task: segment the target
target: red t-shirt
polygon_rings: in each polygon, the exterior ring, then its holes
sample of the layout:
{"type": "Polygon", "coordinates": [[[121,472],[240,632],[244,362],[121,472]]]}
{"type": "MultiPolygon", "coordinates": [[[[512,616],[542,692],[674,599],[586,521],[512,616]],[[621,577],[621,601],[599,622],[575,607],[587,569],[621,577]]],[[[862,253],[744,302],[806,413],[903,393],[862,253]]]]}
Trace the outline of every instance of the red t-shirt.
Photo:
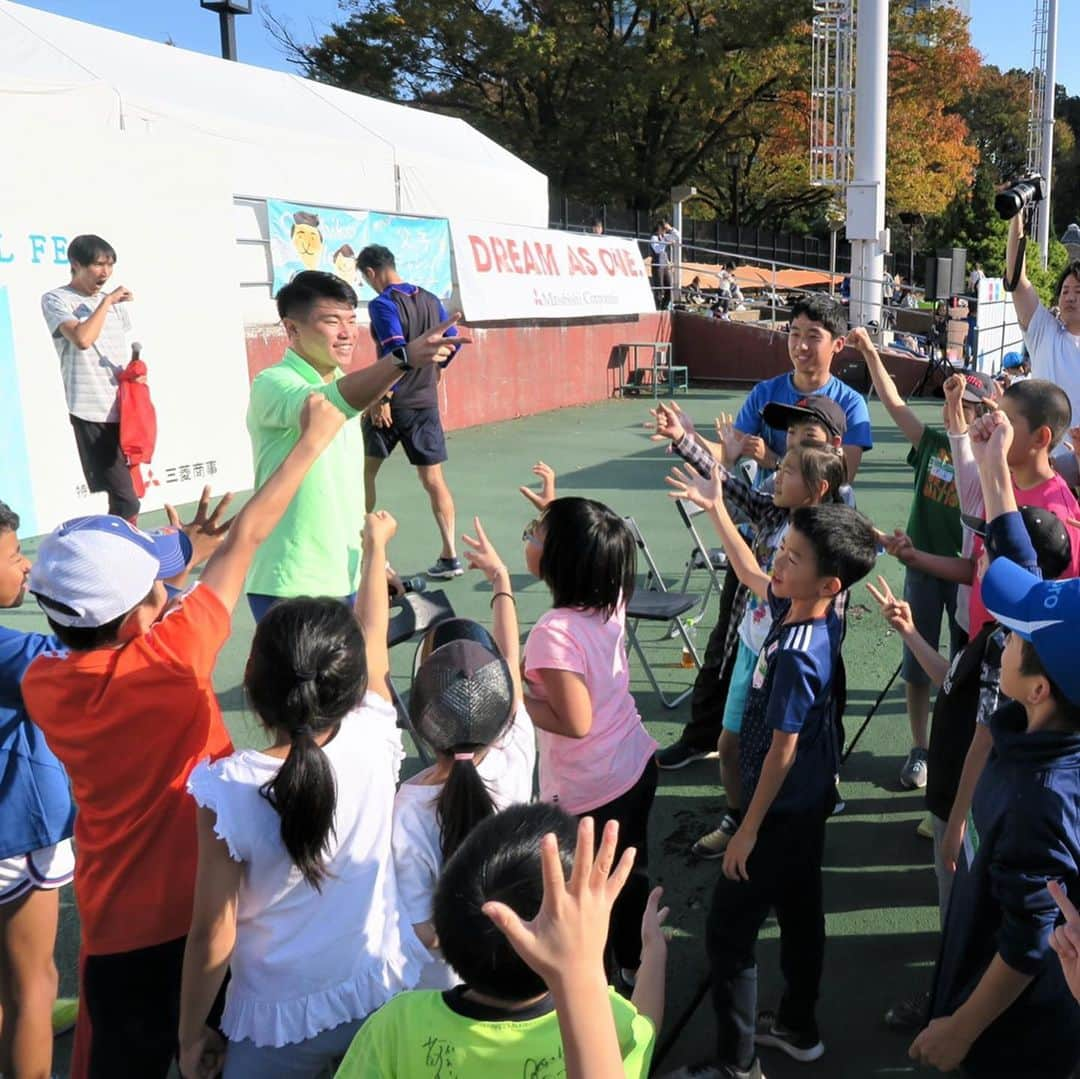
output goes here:
{"type": "Polygon", "coordinates": [[[210,679],[216,658],[230,631],[230,615],[210,587],[196,586],[145,634],[118,648],[40,657],[29,666],[21,686],[26,707],[69,774],[77,807],[74,835],[76,847],[75,892],[81,920],[83,950],[88,954],[111,954],[152,946],[186,935],[190,927],[197,861],[196,812],[185,783],[199,760],[224,756],[233,750],[210,679]]]}

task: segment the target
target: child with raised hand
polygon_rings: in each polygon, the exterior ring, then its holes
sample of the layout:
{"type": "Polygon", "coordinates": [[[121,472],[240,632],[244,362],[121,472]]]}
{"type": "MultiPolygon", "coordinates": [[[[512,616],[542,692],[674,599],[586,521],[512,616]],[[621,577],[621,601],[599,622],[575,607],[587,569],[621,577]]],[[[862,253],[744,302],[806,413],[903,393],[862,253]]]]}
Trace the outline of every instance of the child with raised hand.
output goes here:
{"type": "MultiPolygon", "coordinates": [[[[931,555],[954,559],[960,555],[963,540],[960,505],[948,432],[924,423],[902,398],[865,328],[857,327],[848,334],[848,344],[856,349],[865,361],[875,390],[891,419],[912,446],[906,458],[913,471],[913,494],[905,531],[915,547],[931,555]]],[[[905,573],[904,598],[911,606],[919,634],[936,650],[944,617],[950,633],[950,655],[957,654],[965,636],[957,620],[957,581],[940,578],[909,564],[905,573]]],[[[900,774],[900,783],[909,790],[926,786],[931,686],[927,675],[906,643],[903,649],[902,676],[906,689],[906,702],[912,738],[911,747],[900,774]]],[[[963,382],[963,406],[972,421],[981,409],[981,400],[990,397],[990,379],[972,371],[970,383],[958,374],[952,377],[963,382]]]]}
{"type": "Polygon", "coordinates": [[[729,842],[705,927],[718,1029],[716,1060],[677,1074],[745,1079],[761,1076],[755,1045],[775,1046],[799,1061],[813,1061],[824,1053],[815,1014],[824,956],[825,927],[821,873],[826,822],[835,802],[834,780],[838,763],[835,684],[840,662],[841,622],[833,609],[835,598],[867,574],[874,564],[876,541],[872,524],[858,512],[840,504],[796,508],[769,575],[763,572],[725,508],[718,471],[707,479],[677,468],[669,479],[671,498],[687,498],[708,510],[740,581],[768,602],[773,621],[754,668],[745,706],[738,764],[747,810],[729,842]],[[777,1013],[757,1012],[756,937],[770,910],[774,910],[780,927],[785,988],[777,1013]]]}
{"type": "Polygon", "coordinates": [[[504,1079],[509,1076],[560,1074],[564,1054],[569,1078],[607,1079],[613,1075],[645,1079],[663,1014],[666,950],[659,887],[650,894],[641,923],[642,958],[637,987],[630,1002],[604,984],[600,959],[604,938],[604,914],[629,871],[633,852],[625,853],[612,875],[617,843],[615,822],[606,825],[595,862],[589,857],[596,844],[590,817],[579,823],[552,804],[515,805],[477,825],[443,869],[435,899],[434,924],[448,960],[462,976],[465,984],[444,992],[418,990],[398,995],[364,1024],[337,1074],[337,1079],[411,1079],[423,1075],[467,1076],[471,1079],[504,1079]],[[594,916],[557,950],[544,948],[555,889],[562,903],[587,902],[594,916]],[[596,1060],[590,1055],[596,1041],[604,1043],[596,1060]],[[589,1011],[569,1012],[583,1004],[589,1011]]]}
{"type": "Polygon", "coordinates": [[[195,805],[185,789],[188,777],[199,760],[227,755],[232,749],[211,680],[216,657],[231,633],[231,616],[253,554],[280,519],[308,471],[340,430],[345,416],[323,397],[312,393],[301,408],[299,439],[222,535],[208,537],[215,549],[197,584],[175,601],[164,584],[183,573],[188,559],[179,531],[145,534],[117,517],[97,516],[67,521],[42,541],[28,586],[67,653],[39,655],[21,682],[25,705],[69,776],[77,805],[75,887],[85,957],[81,996],[91,1020],[90,1076],[134,1075],[165,1079],[176,1053],[183,951],[191,920],[197,861],[195,805]]]}
{"type": "Polygon", "coordinates": [[[555,498],[553,474],[546,478],[542,514],[527,527],[524,538],[526,566],[552,590],[553,608],[540,617],[529,634],[523,655],[526,705],[538,733],[540,797],[577,816],[590,815],[600,822],[615,819],[620,824],[619,850],[632,845],[639,851],[634,871],[614,907],[609,942],[625,982],[631,985],[640,961],[640,923],[648,896],[648,820],[657,784],[656,743],[645,728],[630,690],[625,628],[626,605],[634,590],[636,574],[636,543],[625,521],[603,504],[585,498],[555,498]]]}
{"type": "Polygon", "coordinates": [[[461,980],[442,959],[432,919],[432,904],[441,868],[476,824],[509,805],[532,800],[536,750],[535,731],[522,703],[518,622],[509,571],[485,534],[479,519],[474,519],[475,537],[464,536],[466,561],[485,576],[492,587],[493,633],[471,620],[456,618],[441,622],[428,631],[417,650],[409,713],[415,735],[433,750],[437,762],[401,784],[394,801],[393,848],[402,914],[431,953],[416,987],[427,989],[447,989],[461,980]]]}
{"type": "MultiPolygon", "coordinates": [[[[790,448],[780,460],[771,495],[754,489],[722,468],[719,475],[723,499],[754,529],[749,546],[757,565],[767,575],[797,507],[839,502],[845,475],[844,459],[837,446],[828,445],[790,448]]],[[[738,769],[739,737],[747,694],[757,657],[772,625],[768,604],[741,581],[732,600],[729,638],[734,652],[732,672],[723,711],[722,730],[718,746],[721,778],[727,801],[726,813],[717,828],[700,837],[692,846],[692,854],[705,859],[721,859],[742,818],[744,806],[738,769]]],[[[683,431],[675,416],[668,416],[663,423],[676,452],[704,476],[711,476],[715,465],[683,431]]]]}
{"type": "Polygon", "coordinates": [[[1075,634],[1080,615],[1080,580],[1040,581],[1035,553],[1020,521],[1009,463],[1013,429],[1006,413],[991,413],[973,426],[972,446],[982,477],[987,519],[987,547],[992,560],[982,582],[990,615],[1011,631],[1002,657],[1001,690],[1010,699],[990,719],[994,748],[976,789],[971,818],[978,837],[973,859],[958,869],[936,970],[930,1022],[910,1046],[911,1058],[947,1072],[959,1067],[970,1077],[1033,1075],[1067,1079],[1080,1057],[1080,1012],[1050,947],[1058,912],[1051,883],[1057,881],[1070,890],[1080,887],[1080,832],[1075,808],[1080,797],[1080,675],[1075,656],[1075,634]]]}
{"type": "Polygon", "coordinates": [[[280,600],[258,625],[245,672],[245,690],[271,741],[264,750],[244,750],[212,763],[203,761],[192,773],[187,786],[198,807],[199,866],[193,918],[185,952],[180,1020],[181,1069],[188,1076],[200,1075],[200,1062],[212,1039],[204,1021],[228,969],[231,973],[221,1028],[229,1040],[223,1069],[225,1077],[314,1075],[343,1055],[364,1018],[396,993],[415,984],[426,955],[400,914],[390,845],[394,789],[404,752],[388,682],[388,594],[385,582],[386,547],[397,528],[393,518],[382,512],[367,515],[363,540],[364,566],[355,613],[334,598],[280,600]]]}

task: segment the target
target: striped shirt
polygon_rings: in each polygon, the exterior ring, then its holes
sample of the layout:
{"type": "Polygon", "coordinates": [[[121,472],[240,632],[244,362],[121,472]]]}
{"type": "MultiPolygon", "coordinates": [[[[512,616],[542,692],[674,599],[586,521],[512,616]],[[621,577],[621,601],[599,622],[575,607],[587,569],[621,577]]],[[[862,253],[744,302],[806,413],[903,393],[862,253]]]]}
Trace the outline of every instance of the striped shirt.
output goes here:
{"type": "Polygon", "coordinates": [[[68,411],[71,415],[93,422],[119,422],[117,376],[129,360],[127,339],[131,326],[126,304],[115,304],[110,307],[101,332],[89,349],[80,349],[61,333],[60,326],[71,321],[85,322],[105,299],[106,294],[103,290],[92,296],[85,296],[67,284],[45,293],[41,299],[42,311],[60,361],[68,411]]]}

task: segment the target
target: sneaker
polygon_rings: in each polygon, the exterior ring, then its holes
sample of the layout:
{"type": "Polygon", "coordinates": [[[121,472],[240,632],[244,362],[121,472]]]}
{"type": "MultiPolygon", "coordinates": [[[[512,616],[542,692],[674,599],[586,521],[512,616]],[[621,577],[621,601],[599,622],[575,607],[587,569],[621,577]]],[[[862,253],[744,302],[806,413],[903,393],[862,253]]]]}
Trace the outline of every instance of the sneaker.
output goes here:
{"type": "Polygon", "coordinates": [[[909,790],[925,788],[927,781],[927,750],[914,746],[910,751],[900,774],[900,782],[903,787],[909,790]]]}
{"type": "Polygon", "coordinates": [[[780,1024],[772,1012],[760,1012],[758,1018],[755,1040],[756,1045],[771,1047],[779,1049],[795,1060],[801,1062],[809,1062],[819,1059],[825,1053],[825,1048],[816,1031],[804,1034],[788,1029],[780,1024]]]}
{"type": "Polygon", "coordinates": [[[920,1030],[926,1025],[931,1001],[929,992],[924,992],[891,1006],[884,1015],[884,1021],[887,1026],[897,1031],[915,1031],[920,1030]]]}
{"type": "Polygon", "coordinates": [[[52,1028],[54,1037],[59,1037],[71,1031],[75,1026],[77,1021],[79,1006],[78,998],[61,998],[55,1000],[52,1010],[52,1028]]]}
{"type": "Polygon", "coordinates": [[[450,579],[464,574],[464,568],[460,559],[456,557],[446,558],[440,556],[436,561],[426,572],[429,577],[440,579],[450,579]]]}
{"type": "Polygon", "coordinates": [[[739,828],[739,821],[730,813],[725,813],[718,828],[702,836],[693,844],[691,852],[694,856],[708,860],[712,860],[722,858],[731,839],[739,828]]]}
{"type": "Polygon", "coordinates": [[[681,741],[677,741],[654,755],[659,768],[663,770],[674,770],[679,769],[696,761],[718,757],[716,751],[709,751],[696,749],[681,741]]]}
{"type": "Polygon", "coordinates": [[[933,841],[934,835],[933,823],[931,815],[927,812],[920,821],[917,827],[916,832],[919,837],[933,841]]]}
{"type": "Polygon", "coordinates": [[[766,1079],[761,1067],[759,1059],[756,1058],[748,1070],[742,1070],[730,1065],[718,1065],[703,1063],[684,1067],[674,1072],[668,1073],[660,1079],[766,1079]]]}

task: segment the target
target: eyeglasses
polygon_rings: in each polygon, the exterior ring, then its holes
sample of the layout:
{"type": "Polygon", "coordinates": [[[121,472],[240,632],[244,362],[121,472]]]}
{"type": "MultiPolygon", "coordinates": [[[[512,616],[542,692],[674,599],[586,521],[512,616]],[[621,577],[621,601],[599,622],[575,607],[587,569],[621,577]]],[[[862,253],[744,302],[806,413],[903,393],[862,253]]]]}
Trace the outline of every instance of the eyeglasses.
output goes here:
{"type": "Polygon", "coordinates": [[[522,541],[540,547],[542,546],[542,541],[537,538],[536,533],[540,526],[541,522],[539,518],[535,518],[527,524],[522,534],[522,541]]]}

